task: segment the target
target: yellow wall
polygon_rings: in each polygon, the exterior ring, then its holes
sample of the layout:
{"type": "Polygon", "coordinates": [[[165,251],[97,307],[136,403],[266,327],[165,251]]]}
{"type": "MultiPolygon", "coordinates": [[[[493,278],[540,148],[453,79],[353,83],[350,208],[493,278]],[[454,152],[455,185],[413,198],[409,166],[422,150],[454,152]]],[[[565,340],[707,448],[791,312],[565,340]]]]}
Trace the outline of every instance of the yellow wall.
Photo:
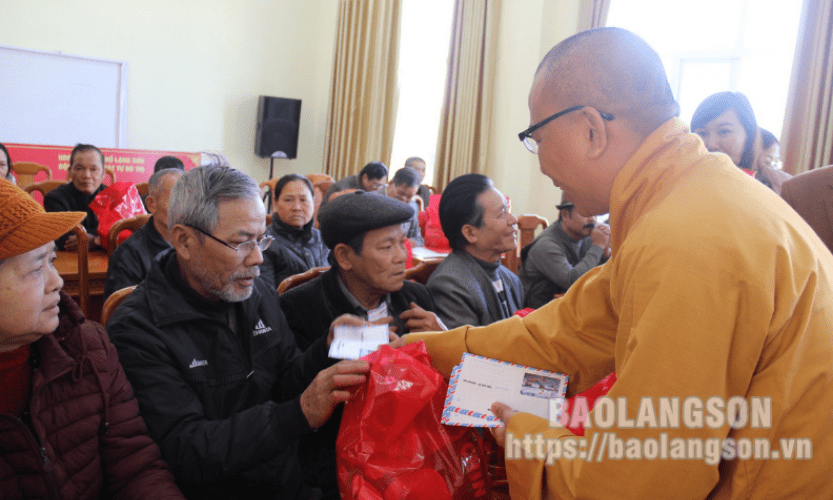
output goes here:
{"type": "Polygon", "coordinates": [[[511,197],[514,214],[536,213],[545,217],[551,222],[557,219],[557,210],[553,207],[560,202],[561,192],[540,171],[536,156],[528,152],[518,139],[518,133],[529,126],[528,95],[535,71],[542,58],[555,44],[577,32],[579,0],[503,0],[501,12],[495,97],[489,146],[490,169],[489,173],[499,190],[511,197]]]}
{"type": "Polygon", "coordinates": [[[254,155],[254,136],[258,95],[267,95],[303,99],[298,159],[276,161],[276,175],[292,170],[305,173],[321,171],[335,32],[337,2],[330,0],[144,0],[140,3],[102,0],[3,0],[0,44],[17,47],[128,62],[127,111],[127,148],[182,151],[221,150],[237,166],[261,181],[268,176],[268,160],[254,155]]]}
{"type": "MultiPolygon", "coordinates": [[[[298,159],[276,161],[276,176],[291,171],[306,173],[322,171],[325,131],[336,28],[337,0],[145,0],[141,3],[104,0],[3,0],[0,44],[19,47],[128,62],[127,119],[127,148],[185,151],[221,150],[234,164],[260,181],[267,178],[268,161],[253,154],[257,101],[259,94],[303,99],[298,159]]],[[[493,120],[489,141],[490,173],[498,187],[512,198],[514,213],[538,213],[554,220],[560,192],[540,173],[536,157],[525,150],[516,135],[529,125],[527,96],[535,69],[548,48],[575,32],[580,0],[502,0],[493,120]]]]}

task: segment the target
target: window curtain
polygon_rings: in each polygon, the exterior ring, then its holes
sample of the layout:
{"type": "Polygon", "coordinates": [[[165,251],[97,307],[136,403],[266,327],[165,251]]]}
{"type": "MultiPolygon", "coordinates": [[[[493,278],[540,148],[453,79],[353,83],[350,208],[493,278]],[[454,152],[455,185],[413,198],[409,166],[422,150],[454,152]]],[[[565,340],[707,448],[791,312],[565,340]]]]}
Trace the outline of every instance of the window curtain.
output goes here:
{"type": "Polygon", "coordinates": [[[784,171],[794,174],[833,164],[833,3],[829,0],[805,0],[803,9],[791,79],[782,137],[782,150],[784,154],[784,171]]]}
{"type": "Polygon", "coordinates": [[[449,64],[437,146],[434,186],[441,190],[453,179],[465,173],[485,173],[488,162],[486,142],[489,136],[497,54],[498,21],[500,9],[500,0],[455,0],[449,56],[449,64]]]}
{"type": "Polygon", "coordinates": [[[606,25],[611,0],[582,0],[579,17],[579,29],[582,31],[593,28],[602,27],[606,25]]]}
{"type": "Polygon", "coordinates": [[[390,162],[397,103],[397,74],[401,9],[401,0],[339,0],[335,56],[329,107],[324,160],[326,173],[337,179],[358,173],[365,164],[374,161],[390,162]]]}

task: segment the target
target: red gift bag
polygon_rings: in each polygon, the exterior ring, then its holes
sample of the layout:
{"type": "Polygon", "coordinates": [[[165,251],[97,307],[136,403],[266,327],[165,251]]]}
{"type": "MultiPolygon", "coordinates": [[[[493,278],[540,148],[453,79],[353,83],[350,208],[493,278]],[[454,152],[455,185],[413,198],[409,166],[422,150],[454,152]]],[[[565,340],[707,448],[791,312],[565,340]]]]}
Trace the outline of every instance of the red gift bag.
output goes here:
{"type": "MultiPolygon", "coordinates": [[[[88,206],[97,215],[99,223],[98,230],[102,247],[107,251],[110,229],[115,222],[139,215],[146,214],[141,198],[134,184],[127,182],[116,182],[99,193],[88,206]]],[[[123,238],[129,237],[129,231],[122,231],[126,234],[123,238]]],[[[124,239],[119,235],[120,240],[124,239]]]]}
{"type": "Polygon", "coordinates": [[[432,368],[423,341],[394,350],[386,346],[363,358],[372,364],[367,382],[345,406],[336,445],[339,489],[343,499],[380,500],[469,500],[489,498],[491,493],[486,474],[486,465],[479,436],[473,429],[441,425],[440,420],[448,385],[441,374],[432,368]]]}

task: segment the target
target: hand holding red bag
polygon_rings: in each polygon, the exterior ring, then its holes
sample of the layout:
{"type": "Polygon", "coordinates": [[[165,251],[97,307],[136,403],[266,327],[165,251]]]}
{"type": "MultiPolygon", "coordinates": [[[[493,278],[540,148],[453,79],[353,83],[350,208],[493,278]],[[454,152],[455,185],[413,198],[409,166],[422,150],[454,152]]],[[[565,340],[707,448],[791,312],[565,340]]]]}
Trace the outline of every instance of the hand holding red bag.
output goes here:
{"type": "Polygon", "coordinates": [[[109,240],[109,231],[113,224],[120,220],[129,218],[146,213],[142,200],[134,184],[127,182],[116,182],[99,193],[88,206],[96,215],[99,221],[98,232],[102,247],[107,251],[109,240]]]}
{"type": "Polygon", "coordinates": [[[406,499],[461,500],[489,498],[491,491],[487,481],[485,465],[479,437],[473,429],[445,426],[439,423],[448,385],[441,374],[432,368],[424,343],[420,342],[395,350],[385,346],[363,358],[372,364],[367,382],[345,406],[336,445],[339,487],[343,499],[399,500],[406,499]]]}

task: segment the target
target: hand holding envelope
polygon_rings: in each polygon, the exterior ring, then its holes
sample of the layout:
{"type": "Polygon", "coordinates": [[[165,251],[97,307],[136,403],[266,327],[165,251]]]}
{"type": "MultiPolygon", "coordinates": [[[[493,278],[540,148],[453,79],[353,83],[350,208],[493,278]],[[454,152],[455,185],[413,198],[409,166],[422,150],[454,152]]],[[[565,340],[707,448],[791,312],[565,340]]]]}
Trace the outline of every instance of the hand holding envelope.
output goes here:
{"type": "Polygon", "coordinates": [[[510,418],[517,411],[530,413],[551,420],[550,411],[556,411],[559,415],[567,387],[568,375],[514,364],[471,354],[465,352],[460,363],[452,372],[442,418],[443,424],[473,427],[497,427],[501,425],[501,420],[510,418]]]}

